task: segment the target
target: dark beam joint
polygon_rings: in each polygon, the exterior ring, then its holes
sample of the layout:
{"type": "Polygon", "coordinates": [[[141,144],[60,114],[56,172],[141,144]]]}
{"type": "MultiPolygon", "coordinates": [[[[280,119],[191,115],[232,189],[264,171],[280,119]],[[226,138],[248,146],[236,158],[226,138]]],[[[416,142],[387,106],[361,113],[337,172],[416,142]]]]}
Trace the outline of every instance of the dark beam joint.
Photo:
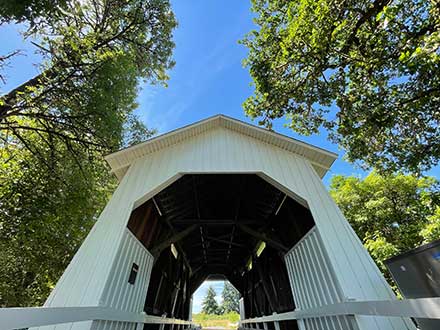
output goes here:
{"type": "MultiPolygon", "coordinates": [[[[237,222],[238,217],[239,217],[241,202],[241,198],[243,190],[244,190],[245,182],[244,182],[246,177],[241,177],[240,187],[239,192],[236,198],[237,198],[235,211],[234,222],[237,222]]],[[[226,261],[229,262],[232,248],[233,241],[236,229],[236,228],[235,224],[232,228],[232,230],[231,235],[229,243],[229,247],[227,255],[226,261]]]]}
{"type": "Polygon", "coordinates": [[[199,227],[200,235],[203,251],[203,252],[205,263],[207,263],[207,249],[206,244],[204,240],[204,230],[203,225],[200,220],[201,220],[201,217],[200,208],[197,190],[196,178],[193,174],[192,179],[193,190],[194,196],[194,200],[196,208],[197,216],[199,227]]]}
{"type": "Polygon", "coordinates": [[[226,244],[226,245],[230,245],[242,248],[246,248],[246,246],[245,245],[233,242],[232,243],[229,241],[213,237],[209,236],[206,236],[207,240],[212,241],[213,241],[226,244]]]}
{"type": "MultiPolygon", "coordinates": [[[[177,219],[172,221],[173,226],[174,225],[179,225],[198,224],[202,225],[223,226],[230,226],[234,225],[238,222],[242,224],[264,224],[264,220],[263,219],[259,220],[253,219],[238,219],[237,221],[233,219],[177,219]]],[[[228,239],[230,235],[231,234],[227,234],[228,239]]]]}
{"type": "Polygon", "coordinates": [[[154,246],[151,250],[152,255],[156,258],[157,258],[164,249],[168,248],[171,244],[176,243],[187,236],[194,231],[197,227],[197,225],[192,225],[184,230],[173,235],[167,239],[161,242],[154,246]]]}
{"type": "MultiPolygon", "coordinates": [[[[170,222],[167,216],[163,214],[162,213],[156,201],[153,196],[153,201],[156,208],[159,214],[165,222],[170,229],[173,234],[175,233],[175,230],[173,226],[170,222]]],[[[182,257],[184,261],[189,270],[190,275],[192,271],[192,269],[184,251],[180,245],[181,244],[177,244],[177,246],[178,250],[182,257]]],[[[156,256],[154,259],[154,263],[156,263],[158,259],[156,256]]]]}
{"type": "Polygon", "coordinates": [[[259,240],[266,242],[266,243],[279,251],[281,251],[285,254],[289,249],[289,248],[282,244],[279,240],[274,237],[268,235],[268,234],[256,231],[245,225],[238,223],[238,228],[249,235],[253,236],[259,240]]]}

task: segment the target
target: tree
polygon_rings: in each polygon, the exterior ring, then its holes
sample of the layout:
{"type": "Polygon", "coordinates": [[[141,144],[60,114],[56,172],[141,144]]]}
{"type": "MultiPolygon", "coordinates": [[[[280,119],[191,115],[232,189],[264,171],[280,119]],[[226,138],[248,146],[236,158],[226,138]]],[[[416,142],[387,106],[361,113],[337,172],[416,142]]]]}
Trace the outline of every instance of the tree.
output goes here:
{"type": "Polygon", "coordinates": [[[240,295],[239,293],[232,284],[228,281],[226,281],[222,292],[222,312],[224,313],[235,312],[239,313],[239,301],[240,295]]]}
{"type": "Polygon", "coordinates": [[[171,39],[173,29],[176,23],[167,0],[153,1],[92,0],[82,1],[70,0],[57,18],[41,19],[37,29],[33,29],[28,33],[40,42],[33,42],[46,61],[42,66],[42,73],[9,92],[0,99],[0,136],[5,142],[12,137],[21,141],[25,147],[35,155],[39,157],[39,149],[26,140],[25,131],[34,131],[45,137],[42,141],[48,148],[52,148],[50,140],[63,142],[74,157],[78,148],[85,149],[94,149],[99,148],[102,153],[120,148],[123,137],[124,125],[128,122],[132,122],[136,128],[142,125],[132,111],[136,108],[135,100],[140,79],[154,83],[167,81],[165,72],[173,66],[171,55],[174,45],[171,39]]]}
{"type": "MultiPolygon", "coordinates": [[[[153,133],[132,113],[137,106],[135,100],[140,80],[165,84],[167,77],[165,72],[172,67],[172,31],[176,23],[167,0],[144,1],[136,0],[93,0],[79,1],[67,1],[52,15],[32,16],[37,20],[24,37],[34,36],[33,42],[45,58],[40,74],[0,98],[0,306],[25,306],[42,304],[91,228],[115,186],[115,180],[109,173],[103,158],[104,154],[147,138],[153,133]]],[[[3,61],[0,57],[0,69],[3,61]]]]}
{"type": "Polygon", "coordinates": [[[87,234],[106,202],[114,186],[114,181],[101,161],[89,161],[87,157],[77,157],[82,160],[80,168],[65,150],[66,158],[61,162],[54,163],[51,172],[42,170],[43,165],[28,151],[17,145],[17,150],[1,149],[0,156],[0,269],[0,306],[35,306],[43,303],[87,234]]]}
{"type": "Polygon", "coordinates": [[[28,22],[32,25],[37,24],[39,19],[44,16],[45,17],[55,16],[64,6],[66,2],[65,0],[22,0],[16,1],[0,0],[0,23],[7,22],[16,21],[20,22],[24,21],[28,22]]]}
{"type": "MultiPolygon", "coordinates": [[[[76,252],[102,210],[115,187],[116,182],[98,152],[83,151],[74,158],[62,143],[55,146],[60,159],[52,161],[51,149],[41,148],[42,155],[50,164],[43,163],[20,144],[10,145],[0,149],[0,298],[0,306],[37,306],[42,304],[76,252]],[[50,171],[45,167],[50,165],[50,171]]],[[[40,138],[36,132],[26,138],[37,144],[40,138]]]]}
{"type": "Polygon", "coordinates": [[[361,240],[391,284],[392,281],[383,262],[389,258],[428,242],[440,238],[440,183],[433,177],[421,178],[411,175],[398,174],[390,175],[381,175],[373,171],[363,180],[355,177],[333,176],[330,187],[330,193],[361,240]]]}
{"type": "Polygon", "coordinates": [[[202,303],[202,313],[209,314],[219,314],[219,307],[217,301],[215,300],[216,294],[216,293],[212,286],[209,286],[207,293],[202,303]]]}
{"type": "Polygon", "coordinates": [[[440,156],[440,69],[440,8],[436,0],[403,0],[335,1],[325,0],[311,1],[305,0],[283,1],[253,0],[253,10],[256,15],[255,21],[259,29],[250,32],[241,42],[249,48],[249,54],[244,63],[249,68],[255,87],[255,93],[244,102],[244,109],[251,118],[260,118],[260,123],[270,127],[272,120],[286,116],[289,121],[289,127],[302,134],[316,134],[322,127],[328,130],[332,141],[340,144],[347,152],[347,158],[351,161],[361,160],[363,165],[384,169],[420,172],[438,164],[440,156]]]}

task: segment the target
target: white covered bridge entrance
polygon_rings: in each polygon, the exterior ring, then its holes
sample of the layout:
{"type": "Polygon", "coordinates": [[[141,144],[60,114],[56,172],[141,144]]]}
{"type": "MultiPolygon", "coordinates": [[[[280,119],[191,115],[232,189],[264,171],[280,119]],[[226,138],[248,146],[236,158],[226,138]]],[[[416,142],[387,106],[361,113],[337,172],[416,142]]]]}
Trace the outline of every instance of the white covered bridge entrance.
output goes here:
{"type": "Polygon", "coordinates": [[[196,327],[190,322],[192,294],[206,278],[226,278],[242,293],[240,328],[284,330],[291,329],[323,330],[342,329],[374,329],[395,330],[416,329],[408,316],[440,318],[438,299],[398,301],[369,255],[323,186],[321,179],[336,158],[335,154],[266,130],[220,115],[180,129],[108,156],[107,160],[120,183],[102,214],[42,308],[24,308],[0,309],[0,329],[31,327],[62,330],[117,329],[180,329],[196,327]]]}

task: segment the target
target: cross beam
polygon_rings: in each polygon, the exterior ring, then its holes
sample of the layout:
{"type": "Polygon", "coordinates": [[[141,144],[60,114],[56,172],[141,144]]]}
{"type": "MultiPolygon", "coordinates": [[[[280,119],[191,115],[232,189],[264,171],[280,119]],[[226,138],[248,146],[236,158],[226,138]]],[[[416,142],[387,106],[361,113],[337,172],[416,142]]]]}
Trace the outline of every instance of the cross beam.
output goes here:
{"type": "Polygon", "coordinates": [[[154,246],[151,250],[152,255],[156,258],[159,256],[162,251],[171,245],[171,244],[176,243],[187,236],[195,230],[198,226],[197,225],[193,225],[180,232],[176,233],[170,237],[154,246]]]}
{"type": "MultiPolygon", "coordinates": [[[[167,225],[170,229],[173,234],[175,233],[175,230],[173,226],[166,215],[162,213],[157,203],[156,202],[154,196],[152,199],[159,214],[163,219],[167,225]]],[[[192,271],[192,270],[191,266],[186,256],[185,252],[179,244],[177,244],[178,249],[184,261],[189,270],[190,275],[192,271]]],[[[154,258],[154,264],[158,259],[159,258],[154,258]]]]}
{"type": "MultiPolygon", "coordinates": [[[[255,223],[263,224],[264,220],[263,219],[259,220],[253,219],[240,219],[236,220],[232,219],[177,219],[172,221],[173,226],[174,225],[183,225],[194,224],[196,223],[201,225],[224,226],[228,226],[235,225],[237,222],[245,224],[257,224],[255,223]]],[[[230,237],[230,234],[228,234],[228,237],[230,237]]]]}
{"type": "Polygon", "coordinates": [[[290,249],[287,247],[274,237],[268,235],[268,234],[256,231],[249,227],[240,223],[238,223],[238,228],[244,232],[258,239],[265,242],[276,249],[285,253],[290,249]]]}

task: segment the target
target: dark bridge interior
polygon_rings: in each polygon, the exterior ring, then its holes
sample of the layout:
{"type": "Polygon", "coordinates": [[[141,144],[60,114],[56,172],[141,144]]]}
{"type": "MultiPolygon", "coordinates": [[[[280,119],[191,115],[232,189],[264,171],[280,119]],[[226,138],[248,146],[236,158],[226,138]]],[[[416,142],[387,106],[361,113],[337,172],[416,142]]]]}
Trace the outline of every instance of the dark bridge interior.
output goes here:
{"type": "MultiPolygon", "coordinates": [[[[155,260],[144,309],[148,314],[186,319],[189,317],[191,295],[207,279],[227,279],[238,289],[244,301],[246,318],[272,314],[293,310],[295,306],[283,257],[286,252],[314,226],[314,221],[308,209],[279,190],[260,177],[254,174],[227,175],[223,174],[211,174],[207,175],[185,175],[132,212],[128,227],[153,255],[155,260]]],[[[282,328],[296,329],[296,322],[281,323],[282,328]]]]}

